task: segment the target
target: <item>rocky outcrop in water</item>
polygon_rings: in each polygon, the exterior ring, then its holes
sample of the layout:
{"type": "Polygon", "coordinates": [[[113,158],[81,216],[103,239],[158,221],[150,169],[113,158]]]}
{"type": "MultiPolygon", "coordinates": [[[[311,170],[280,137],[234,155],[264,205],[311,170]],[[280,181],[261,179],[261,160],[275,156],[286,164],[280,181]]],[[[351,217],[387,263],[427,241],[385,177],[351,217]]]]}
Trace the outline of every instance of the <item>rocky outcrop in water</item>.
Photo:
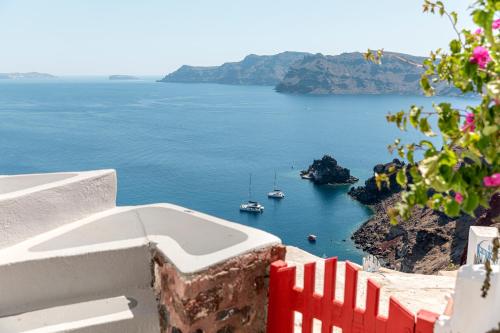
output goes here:
{"type": "Polygon", "coordinates": [[[139,80],[139,78],[135,76],[129,75],[124,75],[118,74],[120,75],[111,75],[109,76],[109,80],[139,80]]]}
{"type": "Polygon", "coordinates": [[[396,171],[397,171],[406,165],[398,159],[394,159],[393,161],[385,164],[379,164],[374,167],[373,172],[380,174],[384,173],[388,174],[391,170],[393,171],[389,177],[390,181],[389,184],[384,183],[379,191],[375,181],[375,177],[371,177],[365,181],[365,186],[353,187],[349,190],[348,194],[362,203],[368,205],[372,205],[393,194],[402,190],[401,186],[396,181],[396,171]]]}
{"type": "Polygon", "coordinates": [[[301,174],[302,178],[309,179],[316,184],[351,184],[357,182],[359,179],[350,175],[350,170],[346,168],[340,166],[336,160],[329,155],[325,155],[319,160],[314,160],[313,164],[309,166],[307,170],[302,171],[301,174]]]}

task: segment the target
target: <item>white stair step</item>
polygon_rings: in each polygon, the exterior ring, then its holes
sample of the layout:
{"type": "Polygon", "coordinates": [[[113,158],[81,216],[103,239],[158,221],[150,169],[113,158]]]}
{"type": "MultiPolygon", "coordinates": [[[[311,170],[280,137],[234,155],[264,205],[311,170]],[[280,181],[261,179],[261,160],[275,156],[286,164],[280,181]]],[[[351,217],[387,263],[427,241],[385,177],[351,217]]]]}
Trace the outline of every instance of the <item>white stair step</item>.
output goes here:
{"type": "Polygon", "coordinates": [[[87,299],[96,295],[104,297],[120,294],[129,289],[145,288],[151,285],[152,278],[151,271],[151,255],[146,245],[133,248],[95,252],[71,256],[62,256],[52,257],[31,261],[0,265],[0,317],[59,305],[67,299],[87,299]]]}
{"type": "Polygon", "coordinates": [[[128,332],[133,333],[139,332],[144,333],[159,333],[159,324],[158,313],[155,298],[152,290],[135,290],[126,294],[109,298],[98,299],[46,308],[5,317],[0,317],[0,332],[5,333],[57,333],[64,332],[87,333],[124,333],[128,332]]]}

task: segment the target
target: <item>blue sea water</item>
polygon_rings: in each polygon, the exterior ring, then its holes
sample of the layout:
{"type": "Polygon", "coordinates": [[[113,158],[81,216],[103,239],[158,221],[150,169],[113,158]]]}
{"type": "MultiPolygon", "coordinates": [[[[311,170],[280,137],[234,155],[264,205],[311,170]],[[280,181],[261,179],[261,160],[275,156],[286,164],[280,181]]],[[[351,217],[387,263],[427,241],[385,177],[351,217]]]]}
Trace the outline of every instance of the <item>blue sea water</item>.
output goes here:
{"type": "MultiPolygon", "coordinates": [[[[10,174],[114,168],[118,171],[119,188],[118,201],[119,205],[171,202],[276,234],[287,244],[294,245],[320,256],[335,256],[360,262],[363,253],[354,247],[349,235],[370,215],[370,210],[352,199],[346,194],[350,186],[317,186],[299,178],[299,171],[328,152],[362,181],[371,176],[373,165],[392,159],[385,147],[397,137],[418,138],[412,132],[404,136],[385,120],[385,113],[398,111],[412,104],[429,106],[438,100],[415,96],[294,96],[275,93],[272,87],[158,83],[151,78],[138,81],[109,81],[104,78],[66,78],[50,80],[0,80],[0,174],[10,174]],[[239,204],[248,199],[248,184],[251,172],[253,198],[265,204],[265,212],[259,216],[239,212],[239,204]],[[266,193],[272,189],[275,169],[279,185],[287,194],[283,201],[268,200],[266,193]],[[318,235],[317,244],[310,244],[305,237],[310,233],[318,235]]],[[[459,98],[446,98],[461,107],[468,101],[459,98]]]]}

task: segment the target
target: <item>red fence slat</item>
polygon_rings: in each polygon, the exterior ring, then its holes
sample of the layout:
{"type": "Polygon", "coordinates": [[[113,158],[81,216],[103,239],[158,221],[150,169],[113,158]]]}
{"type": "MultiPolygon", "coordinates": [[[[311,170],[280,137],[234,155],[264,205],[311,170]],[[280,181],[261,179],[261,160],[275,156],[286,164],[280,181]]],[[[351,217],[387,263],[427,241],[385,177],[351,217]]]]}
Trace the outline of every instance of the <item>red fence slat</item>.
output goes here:
{"type": "Polygon", "coordinates": [[[416,317],[392,296],[389,301],[389,313],[387,318],[379,315],[380,287],[368,278],[366,293],[366,304],[365,309],[356,308],[356,303],[358,279],[358,269],[354,264],[346,262],[344,293],[344,298],[342,302],[335,299],[337,264],[337,257],[325,260],[323,295],[315,294],[315,285],[316,263],[309,263],[304,266],[304,284],[303,288],[295,286],[296,278],[296,269],[282,261],[277,261],[271,265],[270,273],[267,333],[294,333],[294,311],[302,313],[302,333],[312,333],[314,318],[322,321],[321,333],[331,333],[333,326],[341,327],[343,333],[432,333],[434,325],[438,315],[427,311],[420,311],[416,317]]]}

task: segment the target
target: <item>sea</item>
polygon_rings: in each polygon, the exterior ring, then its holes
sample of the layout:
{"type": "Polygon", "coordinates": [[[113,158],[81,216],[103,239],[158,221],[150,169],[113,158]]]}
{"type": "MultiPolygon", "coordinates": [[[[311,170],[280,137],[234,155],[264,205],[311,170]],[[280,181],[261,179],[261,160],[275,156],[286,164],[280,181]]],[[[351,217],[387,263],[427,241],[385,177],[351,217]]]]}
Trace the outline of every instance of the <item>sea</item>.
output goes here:
{"type": "Polygon", "coordinates": [[[104,77],[63,77],[55,79],[38,79],[0,80],[0,174],[15,174],[116,168],[118,177],[118,205],[133,205],[163,202],[173,203],[276,234],[285,244],[295,246],[322,257],[336,256],[343,260],[359,262],[365,254],[355,247],[350,238],[353,232],[370,217],[372,210],[346,195],[351,185],[319,186],[300,178],[299,172],[325,154],[329,154],[361,180],[353,186],[360,186],[373,172],[374,165],[395,159],[386,149],[397,137],[407,141],[423,139],[415,131],[402,132],[386,122],[385,115],[417,105],[430,109],[433,103],[447,100],[459,107],[467,105],[468,99],[448,97],[348,95],[340,96],[312,96],[279,94],[267,86],[239,86],[211,84],[158,83],[155,77],[144,77],[139,80],[111,81],[104,77]],[[250,198],[266,206],[262,215],[239,212],[239,205],[250,198]],[[284,200],[267,199],[267,192],[273,189],[275,173],[278,187],[287,194],[284,200]],[[307,240],[308,234],[317,234],[316,244],[307,240]],[[249,194],[250,174],[252,180],[249,194]]]}

